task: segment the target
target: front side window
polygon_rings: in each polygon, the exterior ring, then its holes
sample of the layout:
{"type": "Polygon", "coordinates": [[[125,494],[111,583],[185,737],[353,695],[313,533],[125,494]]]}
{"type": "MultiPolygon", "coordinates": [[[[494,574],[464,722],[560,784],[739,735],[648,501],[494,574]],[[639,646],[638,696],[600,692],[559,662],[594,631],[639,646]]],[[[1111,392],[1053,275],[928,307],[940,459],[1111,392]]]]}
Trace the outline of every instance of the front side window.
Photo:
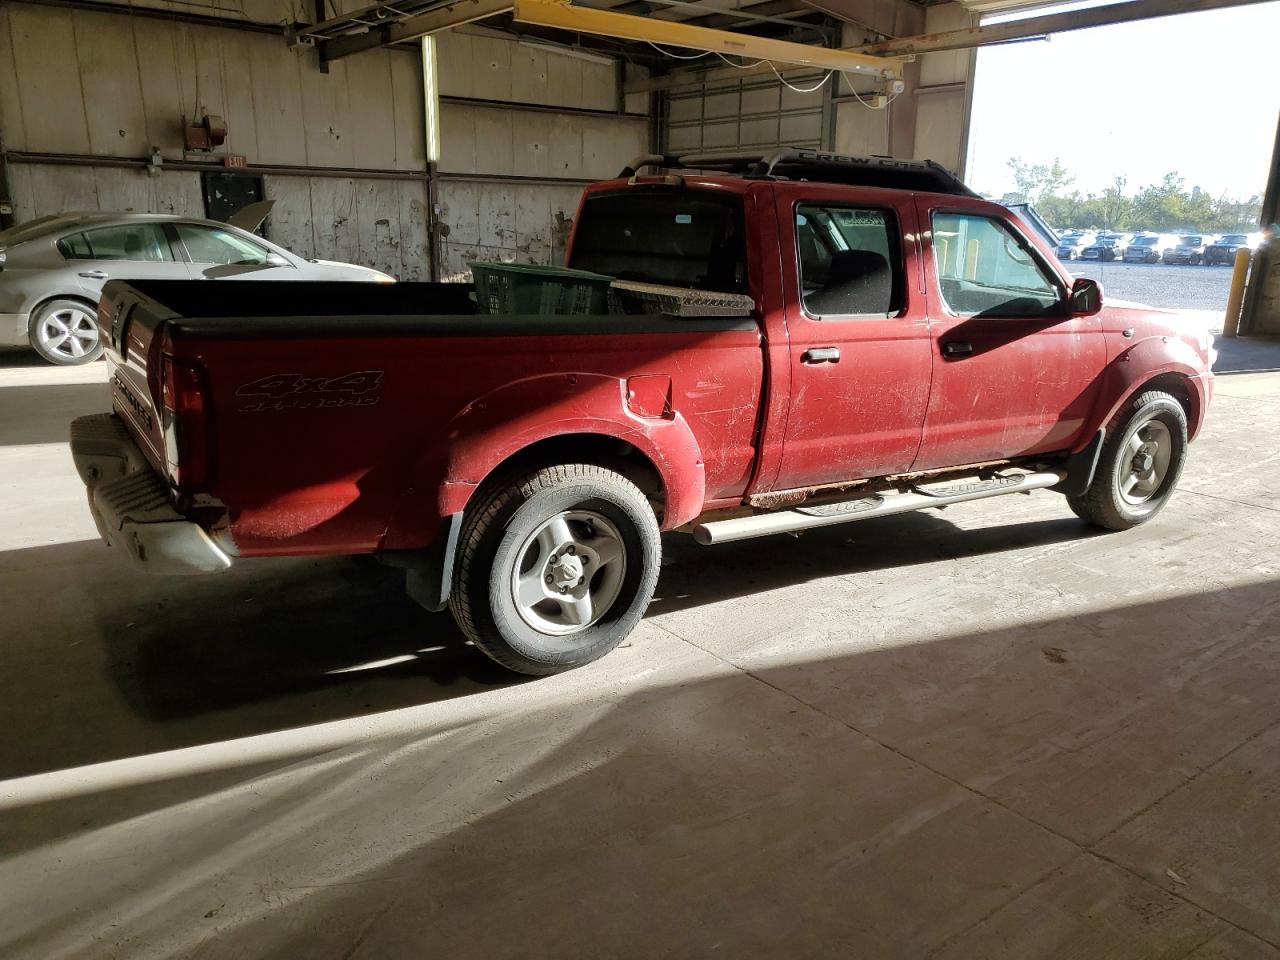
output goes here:
{"type": "Polygon", "coordinates": [[[739,197],[687,189],[633,187],[621,193],[591,195],[585,199],[575,231],[569,266],[627,280],[722,292],[748,293],[742,202],[739,197]]]}
{"type": "Polygon", "coordinates": [[[932,250],[942,298],[949,311],[955,315],[985,317],[1024,317],[1047,316],[1059,312],[1064,295],[1057,280],[1032,254],[1030,245],[1006,224],[996,219],[978,215],[935,212],[932,218],[932,250]]]}
{"type": "Polygon", "coordinates": [[[901,254],[893,214],[885,209],[811,204],[802,204],[795,209],[795,228],[803,307],[813,317],[870,316],[888,317],[901,309],[899,283],[901,254]]]}
{"type": "Polygon", "coordinates": [[[153,223],[140,223],[93,230],[67,237],[58,242],[58,250],[68,259],[114,260],[138,262],[168,262],[174,259],[161,225],[153,223]]]}
{"type": "Polygon", "coordinates": [[[178,223],[176,229],[193,262],[232,265],[266,265],[269,261],[269,253],[266,249],[227,230],[194,224],[178,223]]]}

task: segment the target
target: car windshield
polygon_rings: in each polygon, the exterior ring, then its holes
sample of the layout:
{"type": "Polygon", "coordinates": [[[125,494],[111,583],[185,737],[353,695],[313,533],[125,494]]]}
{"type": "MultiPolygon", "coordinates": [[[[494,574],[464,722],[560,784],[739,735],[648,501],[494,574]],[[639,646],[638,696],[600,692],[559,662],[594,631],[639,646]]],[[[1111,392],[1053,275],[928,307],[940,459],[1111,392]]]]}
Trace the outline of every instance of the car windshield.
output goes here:
{"type": "Polygon", "coordinates": [[[1061,246],[1076,246],[1080,244],[1082,238],[1078,237],[1071,237],[1063,240],[1061,246]]]}
{"type": "Polygon", "coordinates": [[[1245,245],[1247,242],[1247,237],[1244,235],[1225,235],[1219,243],[1226,244],[1232,244],[1245,245]]]}
{"type": "Polygon", "coordinates": [[[1158,237],[1139,237],[1134,241],[1134,245],[1148,246],[1156,244],[1158,237]]]}
{"type": "Polygon", "coordinates": [[[1197,246],[1201,244],[1202,240],[1201,236],[1187,236],[1181,238],[1179,242],[1179,246],[1197,246]]]}
{"type": "Polygon", "coordinates": [[[742,205],[739,198],[699,190],[636,187],[619,193],[597,194],[586,197],[575,232],[569,266],[622,279],[726,292],[747,292],[747,277],[742,205]]]}

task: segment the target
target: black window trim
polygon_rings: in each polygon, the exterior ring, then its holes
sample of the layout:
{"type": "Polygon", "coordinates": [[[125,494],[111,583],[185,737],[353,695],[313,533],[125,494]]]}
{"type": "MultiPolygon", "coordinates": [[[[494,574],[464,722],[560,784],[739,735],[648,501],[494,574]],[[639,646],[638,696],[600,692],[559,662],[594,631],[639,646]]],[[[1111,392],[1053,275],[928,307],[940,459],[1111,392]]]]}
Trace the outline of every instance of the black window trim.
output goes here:
{"type": "Polygon", "coordinates": [[[900,226],[900,220],[897,209],[893,206],[876,203],[858,203],[848,200],[797,199],[793,202],[790,216],[792,227],[791,239],[795,262],[795,278],[800,309],[806,319],[819,323],[830,321],[888,320],[904,318],[909,313],[910,299],[909,284],[905,282],[907,261],[905,242],[900,226]],[[898,311],[884,313],[838,314],[816,315],[810,312],[805,304],[803,277],[799,246],[797,217],[800,206],[819,206],[829,208],[841,208],[884,211],[888,215],[885,226],[890,230],[889,247],[891,252],[896,248],[899,258],[897,265],[890,263],[894,285],[894,294],[902,297],[898,311]]]}
{"type": "Polygon", "coordinates": [[[984,212],[947,206],[940,206],[929,209],[928,254],[933,265],[933,278],[939,302],[948,317],[962,320],[987,319],[999,322],[1021,319],[1039,319],[1061,315],[1061,309],[1066,302],[1068,294],[1059,274],[1049,263],[1012,218],[998,214],[994,215],[984,212]],[[1040,317],[980,317],[976,314],[960,314],[953,312],[941,290],[941,279],[934,246],[934,217],[939,214],[948,214],[992,220],[1004,225],[1013,235],[1023,250],[1046,272],[1059,295],[1058,303],[1060,310],[1058,314],[1047,313],[1040,317]]]}

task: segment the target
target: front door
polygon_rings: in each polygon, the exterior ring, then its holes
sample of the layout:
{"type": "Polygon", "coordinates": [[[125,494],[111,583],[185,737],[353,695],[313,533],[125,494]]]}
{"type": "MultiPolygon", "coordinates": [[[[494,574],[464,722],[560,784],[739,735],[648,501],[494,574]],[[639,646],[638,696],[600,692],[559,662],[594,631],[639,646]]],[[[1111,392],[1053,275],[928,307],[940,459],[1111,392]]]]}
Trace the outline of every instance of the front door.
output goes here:
{"type": "Polygon", "coordinates": [[[928,327],[915,239],[915,213],[909,199],[890,191],[856,190],[843,187],[805,184],[802,188],[777,188],[777,217],[783,231],[782,262],[791,369],[790,406],[779,473],[770,486],[774,491],[905,472],[917,454],[929,392],[930,362],[928,327]]]}
{"type": "Polygon", "coordinates": [[[912,469],[919,470],[984,462],[1071,448],[1080,438],[1094,403],[1106,352],[1100,316],[1076,317],[1066,311],[1066,282],[1010,218],[977,211],[928,210],[922,200],[919,215],[927,237],[926,269],[933,350],[933,383],[920,451],[912,469]]]}
{"type": "Polygon", "coordinates": [[[189,259],[188,267],[192,279],[296,280],[300,278],[298,269],[285,258],[234,229],[199,223],[175,222],[173,227],[179,245],[189,259]]]}

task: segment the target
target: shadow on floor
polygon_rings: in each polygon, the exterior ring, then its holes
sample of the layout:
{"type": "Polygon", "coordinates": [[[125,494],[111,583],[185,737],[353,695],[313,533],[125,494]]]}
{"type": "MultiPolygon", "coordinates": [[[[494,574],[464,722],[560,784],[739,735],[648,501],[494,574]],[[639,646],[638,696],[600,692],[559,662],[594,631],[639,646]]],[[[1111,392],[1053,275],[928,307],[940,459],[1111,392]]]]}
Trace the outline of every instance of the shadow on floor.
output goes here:
{"type": "Polygon", "coordinates": [[[1254,373],[1280,371],[1280,338],[1268,337],[1246,337],[1228,338],[1217,336],[1213,344],[1218,353],[1218,359],[1214,366],[1214,373],[1218,375],[1241,373],[1254,373]]]}
{"type": "Polygon", "coordinates": [[[51,443],[65,443],[69,441],[71,421],[79,416],[111,411],[110,385],[103,383],[79,383],[0,386],[0,446],[51,443]]]}
{"type": "MultiPolygon", "coordinates": [[[[708,677],[660,673],[606,702],[586,694],[495,709],[487,722],[445,736],[438,725],[369,743],[353,732],[350,744],[271,772],[244,768],[196,788],[197,778],[48,805],[0,826],[5,837],[32,828],[64,841],[21,862],[32,882],[15,887],[1,937],[16,957],[54,955],[63,944],[92,935],[104,956],[160,934],[168,955],[409,957],[430,951],[456,957],[513,957],[512,931],[536,931],[539,956],[917,957],[963,933],[990,940],[952,945],[951,956],[1048,957],[1087,924],[1097,953],[1179,957],[1221,925],[1186,902],[1239,897],[1260,935],[1275,935],[1276,860],[1242,886],[1205,854],[1193,861],[1193,885],[1165,874],[1165,848],[1216,836],[1239,809],[1204,808],[1209,819],[1124,846],[1128,874],[1085,856],[1090,891],[1034,890],[1079,859],[1072,842],[1092,842],[1280,720],[1280,663],[1274,655],[1274,581],[949,636],[760,668],[708,677]],[[1047,897],[1032,913],[996,913],[1018,896],[1047,897]],[[105,887],[85,860],[109,868],[114,883],[105,887]]],[[[1269,807],[1259,800],[1249,823],[1265,833],[1269,807]]],[[[1247,797],[1249,781],[1226,776],[1226,788],[1247,797]]],[[[1275,766],[1251,772],[1265,787],[1275,766]]]]}

